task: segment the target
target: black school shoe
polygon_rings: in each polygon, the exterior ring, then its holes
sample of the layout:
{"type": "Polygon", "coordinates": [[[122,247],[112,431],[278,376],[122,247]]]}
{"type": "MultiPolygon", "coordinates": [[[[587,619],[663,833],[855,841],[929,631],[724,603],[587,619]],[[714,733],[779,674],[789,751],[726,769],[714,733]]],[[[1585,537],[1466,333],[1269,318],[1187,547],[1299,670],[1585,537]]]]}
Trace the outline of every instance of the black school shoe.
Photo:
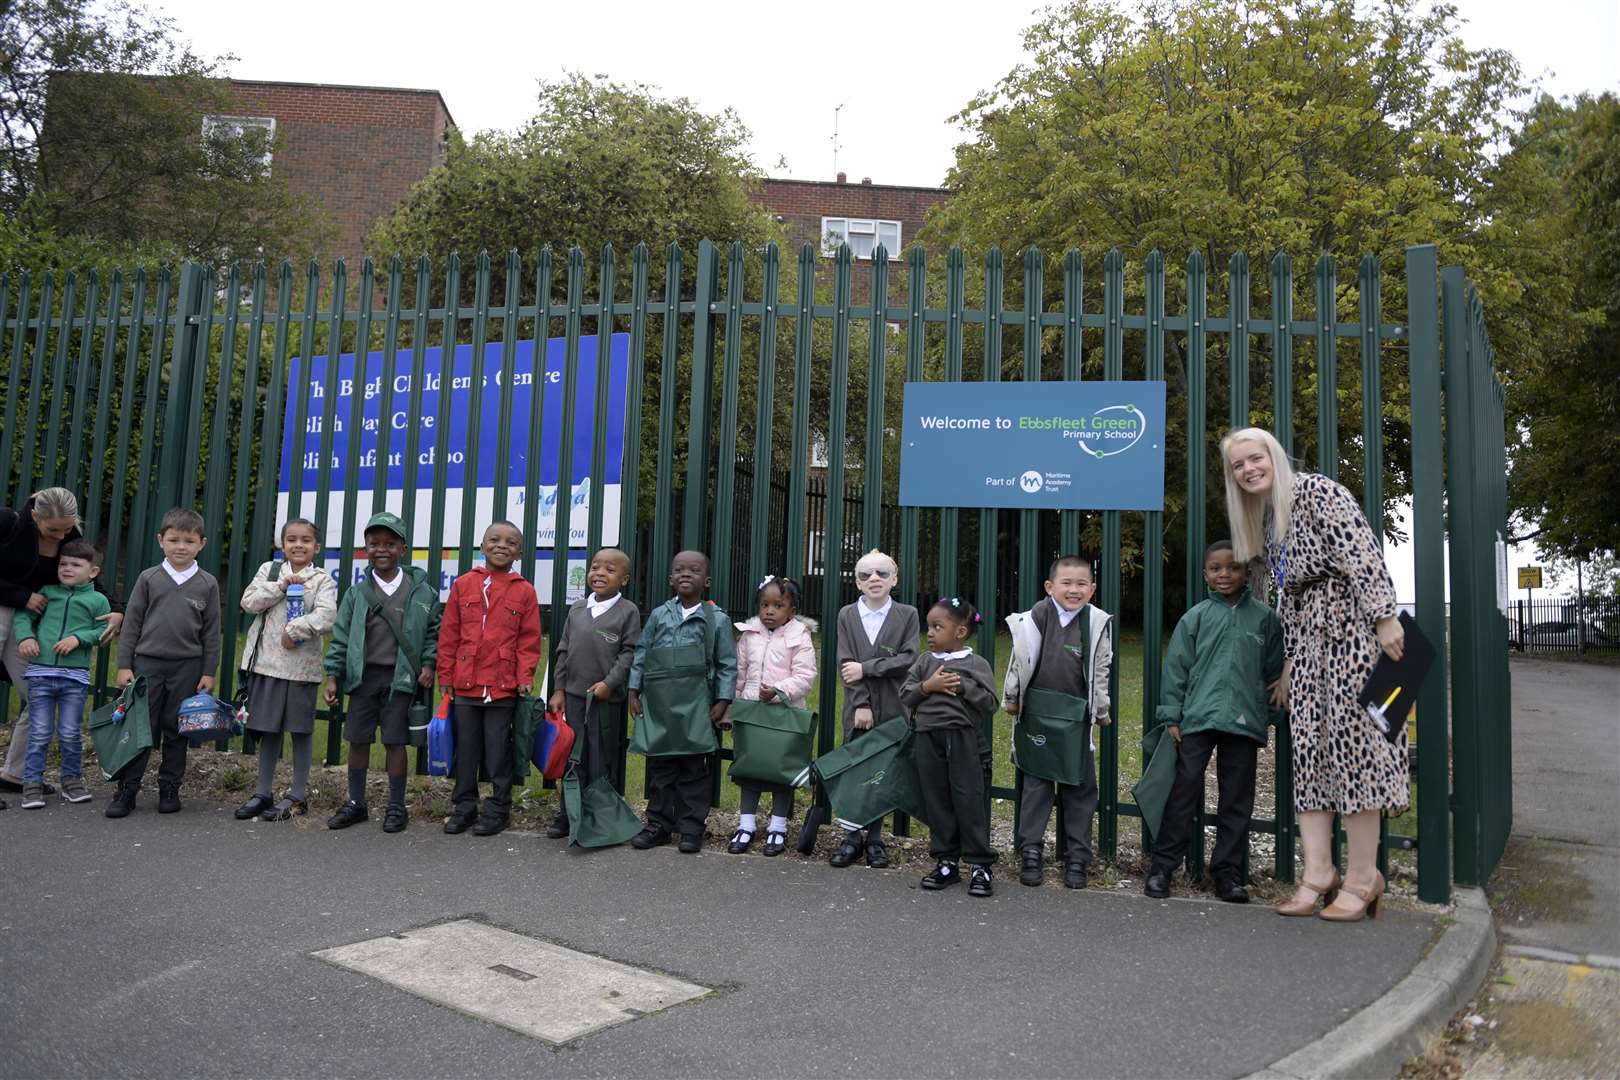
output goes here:
{"type": "Polygon", "coordinates": [[[343,829],[368,820],[369,816],[369,811],[366,803],[352,800],[347,801],[333,814],[327,819],[326,824],[329,829],[336,830],[343,829]]]}
{"type": "Polygon", "coordinates": [[[959,882],[960,878],[959,868],[957,862],[946,860],[940,860],[934,869],[922,879],[920,884],[923,889],[930,890],[941,890],[959,882]]]}
{"type": "Polygon", "coordinates": [[[683,854],[695,854],[701,851],[703,842],[703,834],[682,834],[676,849],[683,854]]]}
{"type": "Polygon", "coordinates": [[[390,804],[386,808],[382,826],[382,831],[386,833],[398,833],[404,831],[408,824],[408,815],[404,805],[390,804]]]}
{"type": "Polygon", "coordinates": [[[781,855],[785,851],[787,838],[785,833],[779,832],[767,832],[763,852],[766,857],[773,857],[781,855]]]}
{"type": "Polygon", "coordinates": [[[862,855],[863,844],[859,833],[846,833],[839,845],[830,858],[830,865],[836,868],[844,868],[850,865],[862,855]]]}
{"type": "Polygon", "coordinates": [[[443,829],[446,834],[459,835],[472,827],[477,818],[477,813],[454,811],[446,818],[443,829]]]}
{"type": "Polygon", "coordinates": [[[1249,902],[1250,897],[1246,888],[1237,877],[1227,877],[1216,880],[1216,894],[1218,899],[1224,902],[1245,904],[1249,902]]]}
{"type": "Polygon", "coordinates": [[[1065,869],[1063,883],[1067,889],[1085,889],[1088,884],[1088,864],[1081,862],[1067,862],[1065,869]]]}
{"type": "Polygon", "coordinates": [[[991,868],[984,866],[975,866],[972,871],[969,889],[969,894],[975,897],[989,897],[993,895],[993,885],[991,868]]]}
{"type": "Polygon", "coordinates": [[[887,868],[890,864],[885,845],[880,839],[870,839],[866,845],[866,862],[869,867],[875,869],[887,868]]]}
{"type": "Polygon", "coordinates": [[[235,810],[234,817],[238,820],[246,820],[254,818],[270,808],[274,804],[268,796],[254,794],[251,798],[235,810]]]}
{"type": "Polygon", "coordinates": [[[167,814],[179,812],[183,807],[179,798],[179,784],[160,784],[159,792],[158,813],[167,814]]]}
{"type": "Polygon", "coordinates": [[[1144,883],[1144,895],[1150,898],[1159,899],[1166,899],[1170,894],[1170,875],[1168,871],[1154,870],[1148,875],[1144,883]]]}
{"type": "Polygon", "coordinates": [[[128,816],[135,807],[139,790],[139,784],[126,782],[119,785],[104,812],[104,816],[108,818],[122,818],[128,816]]]}
{"type": "Polygon", "coordinates": [[[1022,851],[1019,881],[1024,886],[1036,887],[1041,885],[1043,881],[1043,856],[1040,848],[1027,848],[1022,851]]]}
{"type": "Polygon", "coordinates": [[[505,830],[509,824],[509,818],[505,815],[484,815],[479,817],[472,829],[473,835],[484,837],[496,835],[505,830]]]}
{"type": "Polygon", "coordinates": [[[672,835],[670,831],[653,825],[648,825],[631,839],[630,843],[635,849],[646,850],[667,844],[671,841],[672,835]]]}
{"type": "Polygon", "coordinates": [[[559,839],[569,836],[570,826],[568,819],[562,815],[557,815],[545,829],[545,835],[551,839],[559,839]]]}

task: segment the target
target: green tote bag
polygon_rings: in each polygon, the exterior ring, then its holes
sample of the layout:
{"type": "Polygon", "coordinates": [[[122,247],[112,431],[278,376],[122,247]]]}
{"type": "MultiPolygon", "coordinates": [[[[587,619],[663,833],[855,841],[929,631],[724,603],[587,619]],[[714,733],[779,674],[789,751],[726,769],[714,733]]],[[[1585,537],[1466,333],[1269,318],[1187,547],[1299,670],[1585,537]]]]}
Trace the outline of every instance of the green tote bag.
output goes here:
{"type": "Polygon", "coordinates": [[[1178,755],[1178,745],[1169,733],[1169,725],[1163,725],[1144,739],[1144,749],[1151,740],[1152,745],[1142,777],[1131,789],[1149,835],[1156,840],[1162,824],[1163,817],[1175,780],[1178,755]]]}
{"type": "Polygon", "coordinates": [[[91,715],[88,728],[98,761],[108,780],[139,754],[153,746],[146,682],[144,676],[137,676],[120,694],[118,698],[95,710],[91,715]]]}
{"type": "Polygon", "coordinates": [[[733,761],[729,772],[732,778],[772,784],[793,784],[810,763],[816,717],[808,710],[783,703],[736,700],[727,711],[733,726],[733,761]]]}
{"type": "Polygon", "coordinates": [[[689,644],[648,649],[645,653],[641,691],[642,712],[635,722],[629,750],[649,757],[706,754],[718,749],[719,743],[709,712],[711,704],[705,646],[689,644]]]}
{"type": "Polygon", "coordinates": [[[1013,731],[1013,755],[1015,763],[1024,772],[1036,777],[1068,785],[1081,785],[1085,756],[1089,749],[1090,727],[1086,715],[1086,703],[1077,697],[1052,690],[1031,688],[1026,691],[1013,731]]]}
{"type": "Polygon", "coordinates": [[[599,725],[591,723],[591,698],[587,696],[587,711],[583,725],[587,739],[576,739],[570,757],[569,768],[562,782],[562,799],[569,822],[569,839],[571,844],[586,848],[608,847],[624,843],[641,831],[642,822],[614,787],[602,768],[599,725]],[[585,743],[588,743],[589,759],[598,774],[587,786],[581,783],[580,774],[585,743]]]}
{"type": "Polygon", "coordinates": [[[809,769],[821,784],[837,817],[855,827],[860,827],[898,810],[926,823],[913,754],[913,734],[905,717],[895,717],[881,723],[864,734],[814,761],[809,769]]]}

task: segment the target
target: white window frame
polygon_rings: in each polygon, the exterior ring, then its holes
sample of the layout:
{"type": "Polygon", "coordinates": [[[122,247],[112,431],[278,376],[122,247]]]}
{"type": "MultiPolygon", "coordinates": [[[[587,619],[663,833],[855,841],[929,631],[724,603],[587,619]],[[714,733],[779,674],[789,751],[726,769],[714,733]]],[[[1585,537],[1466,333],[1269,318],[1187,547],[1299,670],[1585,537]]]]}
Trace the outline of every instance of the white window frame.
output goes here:
{"type": "MultiPolygon", "coordinates": [[[[844,216],[822,216],[821,221],[822,253],[828,256],[836,255],[840,243],[848,243],[852,235],[872,236],[872,253],[878,247],[885,227],[892,227],[894,236],[894,246],[884,245],[890,257],[894,258],[900,253],[903,241],[902,223],[896,220],[864,218],[844,216]]],[[[851,244],[853,259],[870,260],[873,254],[862,254],[851,244]]]]}
{"type": "Polygon", "coordinates": [[[211,140],[219,129],[226,128],[238,134],[250,128],[265,130],[267,137],[261,164],[264,173],[268,174],[272,166],[273,147],[278,121],[273,117],[263,117],[216,114],[203,116],[202,135],[205,143],[211,140]]]}

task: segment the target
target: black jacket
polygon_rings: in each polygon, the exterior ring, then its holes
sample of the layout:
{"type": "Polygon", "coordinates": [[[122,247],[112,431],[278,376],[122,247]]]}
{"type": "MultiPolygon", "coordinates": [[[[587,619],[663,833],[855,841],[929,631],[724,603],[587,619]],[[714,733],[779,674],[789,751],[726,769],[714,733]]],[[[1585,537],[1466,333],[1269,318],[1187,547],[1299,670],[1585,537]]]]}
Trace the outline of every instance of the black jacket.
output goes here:
{"type": "MultiPolygon", "coordinates": [[[[47,585],[57,584],[57,557],[40,557],[38,529],[32,515],[33,501],[31,497],[20,510],[0,507],[0,607],[19,608],[25,607],[30,596],[47,585]]],[[[97,590],[108,596],[112,611],[121,613],[125,606],[107,590],[106,584],[109,568],[105,568],[95,581],[97,590]]],[[[62,540],[63,544],[82,537],[82,530],[75,528],[62,540]]]]}

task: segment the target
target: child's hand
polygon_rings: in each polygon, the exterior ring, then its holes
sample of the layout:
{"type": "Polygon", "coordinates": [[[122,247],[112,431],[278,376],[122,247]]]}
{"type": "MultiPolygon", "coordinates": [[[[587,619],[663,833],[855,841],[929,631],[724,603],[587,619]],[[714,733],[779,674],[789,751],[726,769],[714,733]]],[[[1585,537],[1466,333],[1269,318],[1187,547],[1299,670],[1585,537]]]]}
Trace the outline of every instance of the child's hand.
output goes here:
{"type": "Polygon", "coordinates": [[[424,666],[421,670],[417,679],[418,685],[424,688],[431,688],[433,684],[435,672],[433,667],[429,666],[424,666]]]}
{"type": "Polygon", "coordinates": [[[1182,739],[1180,725],[1172,724],[1168,726],[1168,731],[1175,743],[1179,745],[1182,739]]]}
{"type": "Polygon", "coordinates": [[[1002,702],[1002,707],[1005,712],[1012,716],[1017,716],[1020,708],[1020,704],[1016,699],[1002,702]]]}
{"type": "Polygon", "coordinates": [[[860,681],[864,676],[863,666],[858,661],[846,661],[840,668],[840,676],[846,684],[853,684],[860,681]]]}
{"type": "Polygon", "coordinates": [[[1094,720],[1096,726],[1108,726],[1112,724],[1112,718],[1110,713],[1106,712],[1094,720]]]}
{"type": "Polygon", "coordinates": [[[563,691],[559,690],[555,690],[548,700],[548,707],[550,711],[561,713],[565,711],[566,707],[566,700],[563,691]]]}
{"type": "MultiPolygon", "coordinates": [[[[55,647],[55,653],[59,656],[73,651],[81,647],[82,643],[80,639],[77,635],[71,635],[58,641],[55,647]]],[[[21,652],[21,646],[19,646],[19,652],[21,652]]],[[[37,641],[36,643],[36,653],[37,651],[37,641]]]]}
{"type": "Polygon", "coordinates": [[[627,692],[627,706],[629,711],[632,716],[639,719],[642,715],[642,711],[640,697],[638,691],[632,689],[627,692]]]}
{"type": "Polygon", "coordinates": [[[1285,708],[1287,704],[1291,672],[1291,661],[1285,661],[1280,677],[1268,687],[1270,694],[1269,702],[1272,707],[1278,709],[1285,708]]]}
{"type": "Polygon", "coordinates": [[[134,674],[131,668],[121,668],[116,671],[115,682],[117,688],[122,689],[130,685],[134,680],[134,674]]]}
{"type": "Polygon", "coordinates": [[[762,702],[770,702],[776,700],[780,693],[775,688],[767,686],[762,686],[760,692],[759,700],[762,702]]]}
{"type": "Polygon", "coordinates": [[[285,575],[276,580],[281,591],[286,592],[295,581],[302,581],[291,575],[285,575]]]}
{"type": "Polygon", "coordinates": [[[590,692],[595,699],[599,701],[608,701],[612,695],[612,689],[604,682],[599,681],[590,688],[590,692]]]}
{"type": "Polygon", "coordinates": [[[325,702],[328,707],[332,707],[336,705],[338,701],[339,695],[338,683],[335,677],[328,677],[324,690],[324,696],[325,702]]]}
{"type": "Polygon", "coordinates": [[[729,709],[730,701],[720,701],[713,704],[710,710],[711,723],[723,730],[731,730],[732,724],[727,714],[729,709]]]}
{"type": "Polygon", "coordinates": [[[212,693],[215,688],[216,682],[215,677],[211,675],[205,675],[200,678],[197,688],[197,693],[212,693]]]}
{"type": "Polygon", "coordinates": [[[875,719],[872,710],[866,707],[858,707],[855,711],[853,725],[856,730],[870,730],[874,725],[875,719]]]}
{"type": "Polygon", "coordinates": [[[35,639],[29,639],[19,643],[18,648],[18,652],[21,657],[25,659],[36,659],[40,654],[39,642],[35,639]]]}
{"type": "Polygon", "coordinates": [[[284,629],[280,636],[281,643],[284,648],[290,650],[297,648],[299,646],[299,642],[291,637],[284,629]]]}
{"type": "Polygon", "coordinates": [[[926,693],[947,693],[955,696],[961,681],[960,676],[943,668],[939,668],[922,683],[921,689],[926,693]]]}

